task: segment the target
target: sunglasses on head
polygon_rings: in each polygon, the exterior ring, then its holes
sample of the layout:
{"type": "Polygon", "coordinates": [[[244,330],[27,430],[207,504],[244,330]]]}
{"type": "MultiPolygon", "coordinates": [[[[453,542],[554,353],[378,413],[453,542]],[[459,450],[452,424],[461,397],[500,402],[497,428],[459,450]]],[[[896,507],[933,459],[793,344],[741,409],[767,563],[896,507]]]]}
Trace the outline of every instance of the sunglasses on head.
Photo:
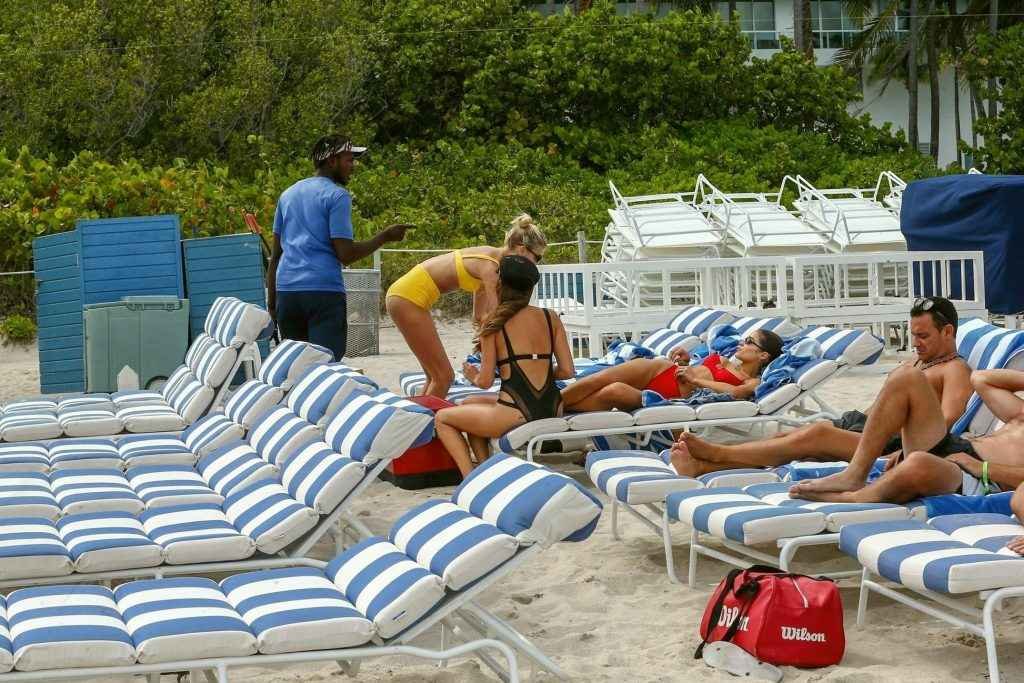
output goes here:
{"type": "Polygon", "coordinates": [[[937,318],[942,322],[942,326],[947,325],[953,325],[953,322],[948,319],[943,313],[935,308],[936,301],[931,297],[921,297],[916,299],[913,304],[912,309],[924,312],[930,312],[933,316],[937,318]]]}

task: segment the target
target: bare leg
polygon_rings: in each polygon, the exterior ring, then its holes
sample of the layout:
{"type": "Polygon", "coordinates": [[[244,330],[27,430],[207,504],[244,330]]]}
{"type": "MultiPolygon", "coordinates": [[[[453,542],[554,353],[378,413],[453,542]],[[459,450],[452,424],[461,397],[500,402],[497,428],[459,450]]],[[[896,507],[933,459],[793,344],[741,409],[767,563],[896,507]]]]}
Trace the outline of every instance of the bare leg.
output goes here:
{"type": "Polygon", "coordinates": [[[1014,370],[998,369],[992,370],[975,371],[971,375],[971,384],[985,404],[999,420],[1005,423],[1020,415],[1024,407],[1024,400],[1017,396],[1014,392],[1024,390],[1024,372],[1014,370]]]}
{"type": "Polygon", "coordinates": [[[690,433],[683,433],[680,438],[686,445],[691,456],[704,463],[708,472],[739,467],[772,467],[803,459],[848,460],[852,458],[860,440],[860,434],[840,429],[827,422],[817,422],[777,436],[747,443],[727,445],[711,443],[690,433]]]}
{"type": "MultiPolygon", "coordinates": [[[[1011,509],[1019,521],[1024,521],[1024,483],[1016,489],[1011,501],[1011,509]]],[[[1006,546],[1011,550],[1019,554],[1024,555],[1024,534],[1010,541],[1006,546]]]]}
{"type": "Polygon", "coordinates": [[[467,434],[469,445],[477,463],[483,463],[490,455],[490,449],[489,438],[478,436],[471,434],[467,434]]]}
{"type": "Polygon", "coordinates": [[[574,405],[566,406],[567,409],[580,412],[600,411],[616,409],[623,410],[633,410],[642,406],[642,391],[622,382],[617,382],[608,385],[589,395],[574,405]]]}
{"type": "Polygon", "coordinates": [[[401,297],[393,296],[387,298],[386,305],[389,314],[422,367],[427,376],[427,382],[423,394],[445,398],[454,379],[454,372],[429,312],[401,297]]]}
{"type": "Polygon", "coordinates": [[[927,450],[939,442],[946,434],[946,427],[939,400],[922,372],[909,366],[902,366],[890,374],[876,400],[849,466],[842,472],[824,478],[797,483],[790,491],[793,498],[820,499],[819,494],[829,492],[849,492],[863,488],[873,463],[880,456],[891,434],[901,430],[904,453],[927,450]]]}
{"type": "Polygon", "coordinates": [[[469,447],[463,433],[482,438],[496,438],[515,426],[525,422],[521,413],[516,409],[495,404],[493,405],[479,405],[459,406],[439,411],[435,417],[435,426],[436,434],[455,461],[463,476],[469,475],[473,467],[469,447]]]}
{"type": "Polygon", "coordinates": [[[875,481],[854,491],[834,492],[825,492],[810,491],[800,497],[824,502],[877,503],[879,502],[904,503],[925,496],[953,493],[959,490],[963,482],[962,472],[958,466],[947,460],[922,451],[915,451],[875,481]]]}
{"type": "Polygon", "coordinates": [[[715,463],[710,463],[699,460],[692,456],[687,445],[687,440],[683,437],[691,435],[688,433],[684,432],[679,440],[674,443],[670,452],[671,456],[671,462],[673,467],[679,475],[694,478],[719,469],[715,463]]]}
{"type": "Polygon", "coordinates": [[[567,411],[575,411],[594,410],[594,408],[581,408],[587,398],[613,384],[621,383],[639,390],[646,386],[656,375],[675,363],[665,359],[635,359],[583,378],[567,386],[561,393],[567,411]]]}

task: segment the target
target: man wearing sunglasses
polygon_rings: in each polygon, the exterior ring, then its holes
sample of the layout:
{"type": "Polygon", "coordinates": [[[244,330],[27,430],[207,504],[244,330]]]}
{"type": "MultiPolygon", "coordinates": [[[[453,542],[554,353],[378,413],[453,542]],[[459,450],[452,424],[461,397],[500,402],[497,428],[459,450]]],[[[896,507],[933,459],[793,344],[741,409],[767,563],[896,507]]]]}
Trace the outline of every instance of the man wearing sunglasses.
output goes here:
{"type": "Polygon", "coordinates": [[[884,418],[879,414],[871,431],[872,435],[867,452],[878,451],[868,460],[866,454],[840,481],[831,481],[824,486],[861,488],[871,466],[877,456],[897,453],[903,450],[904,424],[892,414],[889,405],[891,395],[911,390],[925,393],[929,398],[929,409],[943,434],[920,447],[926,450],[934,445],[963,413],[972,392],[970,367],[956,353],[956,309],[950,301],[939,296],[916,300],[911,310],[910,330],[917,359],[891,373],[878,397],[866,412],[848,411],[839,420],[818,422],[771,438],[735,445],[714,444],[689,434],[683,434],[673,448],[684,453],[682,460],[689,462],[683,473],[693,475],[740,467],[773,467],[800,460],[852,461],[865,438],[876,413],[889,413],[884,418]],[[882,443],[876,445],[875,434],[882,434],[882,443]],[[867,467],[862,476],[859,469],[865,462],[867,467]],[[859,476],[859,486],[853,483],[859,476]]]}

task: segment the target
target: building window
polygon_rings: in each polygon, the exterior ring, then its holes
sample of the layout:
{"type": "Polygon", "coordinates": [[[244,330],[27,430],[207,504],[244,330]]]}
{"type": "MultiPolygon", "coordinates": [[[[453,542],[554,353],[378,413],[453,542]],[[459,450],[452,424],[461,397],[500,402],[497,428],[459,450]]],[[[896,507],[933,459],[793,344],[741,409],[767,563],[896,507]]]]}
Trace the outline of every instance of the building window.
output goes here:
{"type": "MultiPolygon", "coordinates": [[[[736,2],[736,12],[738,16],[741,30],[751,43],[754,49],[779,49],[778,35],[775,28],[774,7],[774,0],[754,0],[745,2],[741,1],[736,2]]],[[[726,20],[729,21],[727,2],[718,2],[719,14],[726,20]]]]}
{"type": "Polygon", "coordinates": [[[860,20],[849,17],[843,7],[843,3],[838,0],[817,1],[811,0],[811,23],[813,43],[815,48],[833,49],[851,46],[855,37],[863,30],[860,20]]]}

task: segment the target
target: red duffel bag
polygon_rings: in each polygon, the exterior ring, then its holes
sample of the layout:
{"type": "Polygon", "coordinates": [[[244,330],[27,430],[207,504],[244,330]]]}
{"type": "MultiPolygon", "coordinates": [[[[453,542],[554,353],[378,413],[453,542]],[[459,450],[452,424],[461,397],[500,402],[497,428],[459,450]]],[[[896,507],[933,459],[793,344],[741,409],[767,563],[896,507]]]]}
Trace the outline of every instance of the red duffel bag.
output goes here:
{"type": "Polygon", "coordinates": [[[745,570],[735,569],[719,584],[707,606],[700,625],[701,643],[694,656],[700,659],[707,642],[730,641],[761,661],[776,665],[808,668],[830,666],[840,662],[846,649],[841,598],[838,588],[832,580],[785,572],[769,566],[755,566],[745,570]]]}

